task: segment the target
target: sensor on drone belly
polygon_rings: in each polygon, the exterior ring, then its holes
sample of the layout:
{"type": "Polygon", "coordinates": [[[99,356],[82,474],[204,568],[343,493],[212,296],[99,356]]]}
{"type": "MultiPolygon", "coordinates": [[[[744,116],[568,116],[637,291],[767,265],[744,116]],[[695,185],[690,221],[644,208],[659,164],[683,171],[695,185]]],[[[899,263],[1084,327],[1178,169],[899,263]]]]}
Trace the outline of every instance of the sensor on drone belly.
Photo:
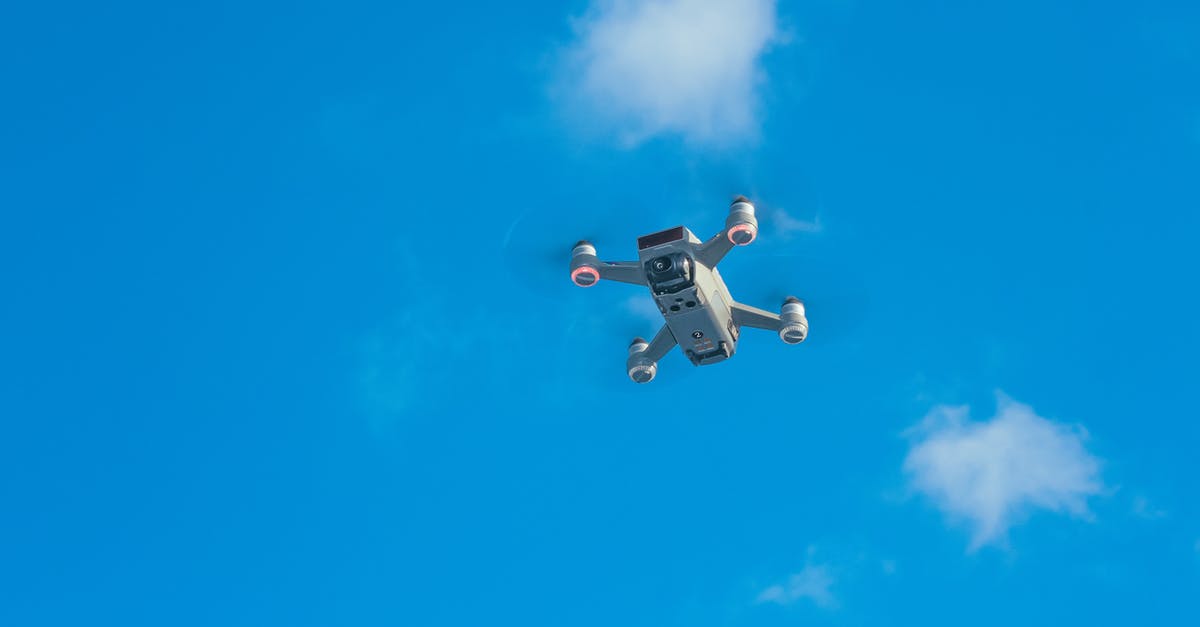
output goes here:
{"type": "Polygon", "coordinates": [[[753,205],[742,195],[732,202],[724,230],[703,244],[687,227],[679,226],[637,238],[639,261],[604,262],[597,259],[595,247],[588,241],[579,241],[572,250],[570,277],[579,287],[592,287],[602,279],[647,286],[666,322],[650,342],[635,337],[629,348],[627,367],[630,378],[637,383],[648,383],[656,374],[658,361],[677,344],[694,365],[710,365],[733,356],[742,326],[774,330],[786,344],[798,344],[806,339],[808,327],[804,306],[798,298],[788,296],[777,314],[739,303],[733,300],[716,266],[734,246],[743,246],[755,241],[758,227],[753,205]]]}

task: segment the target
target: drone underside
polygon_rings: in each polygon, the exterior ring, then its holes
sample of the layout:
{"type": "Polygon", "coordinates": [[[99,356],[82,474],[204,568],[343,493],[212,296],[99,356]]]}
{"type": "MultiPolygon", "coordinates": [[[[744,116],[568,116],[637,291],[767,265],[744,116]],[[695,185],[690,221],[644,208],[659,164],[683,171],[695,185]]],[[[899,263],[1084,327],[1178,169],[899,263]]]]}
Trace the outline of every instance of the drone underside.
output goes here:
{"type": "Polygon", "coordinates": [[[776,331],[786,344],[799,344],[807,337],[808,325],[803,304],[794,297],[787,297],[777,314],[733,301],[716,266],[733,247],[748,245],[756,239],[758,227],[753,204],[740,195],[731,205],[724,230],[703,243],[687,228],[679,226],[638,238],[639,261],[603,262],[597,258],[595,246],[586,241],[579,241],[572,250],[570,273],[572,281],[580,287],[590,287],[605,279],[648,287],[666,323],[651,341],[635,338],[629,348],[627,367],[630,378],[639,383],[649,382],[656,374],[658,361],[677,344],[695,366],[721,362],[734,354],[742,326],[776,331]]]}

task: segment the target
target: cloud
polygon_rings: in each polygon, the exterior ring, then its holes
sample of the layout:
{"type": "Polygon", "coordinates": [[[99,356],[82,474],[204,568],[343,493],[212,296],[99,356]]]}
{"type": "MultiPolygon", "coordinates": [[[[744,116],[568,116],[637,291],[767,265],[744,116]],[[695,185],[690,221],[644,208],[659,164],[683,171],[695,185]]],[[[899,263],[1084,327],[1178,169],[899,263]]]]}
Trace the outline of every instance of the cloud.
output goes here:
{"type": "Polygon", "coordinates": [[[586,15],[575,22],[578,39],[567,51],[561,87],[570,94],[570,102],[582,118],[616,132],[624,145],[635,145],[656,135],[677,135],[692,143],[729,144],[756,137],[759,129],[759,88],[765,79],[760,57],[772,42],[782,40],[777,25],[775,0],[658,0],[635,2],[628,0],[596,0],[586,15]]]}
{"type": "Polygon", "coordinates": [[[775,209],[770,215],[774,229],[785,237],[798,233],[817,233],[822,230],[822,226],[819,217],[811,221],[801,219],[794,217],[782,209],[775,209]]]}
{"type": "Polygon", "coordinates": [[[1147,520],[1156,520],[1164,518],[1168,515],[1166,511],[1151,504],[1149,500],[1142,496],[1138,496],[1133,499],[1132,508],[1133,514],[1138,517],[1147,520]]]}
{"type": "Polygon", "coordinates": [[[1080,428],[1059,424],[1036,415],[1031,408],[998,394],[996,415],[983,423],[969,420],[968,407],[935,407],[922,423],[907,432],[913,443],[903,465],[911,488],[927,497],[953,520],[964,522],[973,530],[969,551],[990,543],[1004,544],[1008,529],[1035,510],[1046,510],[1089,519],[1088,498],[1101,493],[1104,488],[1099,476],[1100,462],[1085,449],[1086,433],[1080,428]]]}
{"type": "Polygon", "coordinates": [[[830,609],[837,607],[837,602],[830,590],[835,581],[826,566],[808,564],[800,572],[789,577],[785,583],[773,585],[762,591],[756,599],[756,603],[773,603],[781,605],[790,605],[805,598],[821,608],[830,609]]]}

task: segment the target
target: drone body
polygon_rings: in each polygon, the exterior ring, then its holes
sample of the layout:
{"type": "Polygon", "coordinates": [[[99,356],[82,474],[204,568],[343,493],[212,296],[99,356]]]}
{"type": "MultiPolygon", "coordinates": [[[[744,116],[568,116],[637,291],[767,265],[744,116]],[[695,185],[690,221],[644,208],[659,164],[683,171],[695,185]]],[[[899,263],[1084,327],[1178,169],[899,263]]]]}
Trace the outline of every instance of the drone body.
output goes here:
{"type": "Polygon", "coordinates": [[[777,314],[734,301],[716,266],[733,247],[750,244],[758,234],[753,204],[740,195],[731,206],[725,229],[706,242],[702,242],[687,228],[679,226],[638,238],[639,260],[635,262],[601,262],[593,245],[583,240],[574,246],[570,266],[572,282],[581,287],[592,287],[602,278],[648,287],[666,323],[649,343],[637,337],[630,346],[627,367],[630,378],[639,383],[649,382],[656,374],[658,361],[677,344],[695,366],[719,363],[734,354],[742,326],[776,331],[785,343],[798,344],[807,337],[808,325],[803,304],[795,297],[788,297],[777,314]]]}

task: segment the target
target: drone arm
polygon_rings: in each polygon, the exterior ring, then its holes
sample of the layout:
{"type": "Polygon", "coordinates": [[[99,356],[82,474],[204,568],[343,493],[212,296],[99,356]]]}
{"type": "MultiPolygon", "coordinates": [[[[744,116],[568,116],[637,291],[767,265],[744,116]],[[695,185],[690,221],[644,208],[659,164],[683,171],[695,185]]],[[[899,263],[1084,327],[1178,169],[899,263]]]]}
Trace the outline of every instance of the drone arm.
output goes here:
{"type": "Polygon", "coordinates": [[[676,339],[670,329],[668,325],[663,325],[642,354],[652,362],[657,362],[663,358],[669,351],[675,347],[677,343],[676,339]]]}
{"type": "Polygon", "coordinates": [[[599,262],[598,267],[600,279],[622,282],[642,286],[647,286],[645,273],[639,262],[624,262],[599,262]]]}
{"type": "Polygon", "coordinates": [[[754,307],[735,302],[732,306],[733,322],[740,327],[745,326],[779,332],[781,325],[781,315],[754,307]]]}
{"type": "Polygon", "coordinates": [[[779,314],[773,313],[736,302],[732,306],[732,314],[734,323],[739,326],[748,326],[777,332],[781,340],[788,344],[798,344],[804,341],[808,333],[808,324],[803,303],[797,298],[790,296],[783,303],[779,314]]]}
{"type": "Polygon", "coordinates": [[[697,261],[710,268],[715,267],[734,246],[733,242],[730,241],[725,230],[714,236],[698,248],[696,255],[697,261]]]}
{"type": "Polygon", "coordinates": [[[649,343],[639,337],[634,339],[629,348],[629,355],[626,362],[628,375],[635,383],[647,383],[655,377],[657,370],[657,362],[677,344],[676,339],[668,326],[664,325],[649,343]]]}
{"type": "Polygon", "coordinates": [[[597,258],[595,248],[591,243],[584,240],[577,243],[573,249],[570,266],[571,280],[580,287],[592,287],[601,279],[609,280],[643,286],[647,285],[646,278],[640,263],[628,261],[616,262],[602,262],[597,258]]]}
{"type": "Polygon", "coordinates": [[[739,196],[732,203],[725,227],[721,232],[700,246],[697,252],[697,260],[710,268],[715,267],[734,246],[742,246],[750,244],[756,238],[758,226],[753,205],[745,197],[739,196]]]}

